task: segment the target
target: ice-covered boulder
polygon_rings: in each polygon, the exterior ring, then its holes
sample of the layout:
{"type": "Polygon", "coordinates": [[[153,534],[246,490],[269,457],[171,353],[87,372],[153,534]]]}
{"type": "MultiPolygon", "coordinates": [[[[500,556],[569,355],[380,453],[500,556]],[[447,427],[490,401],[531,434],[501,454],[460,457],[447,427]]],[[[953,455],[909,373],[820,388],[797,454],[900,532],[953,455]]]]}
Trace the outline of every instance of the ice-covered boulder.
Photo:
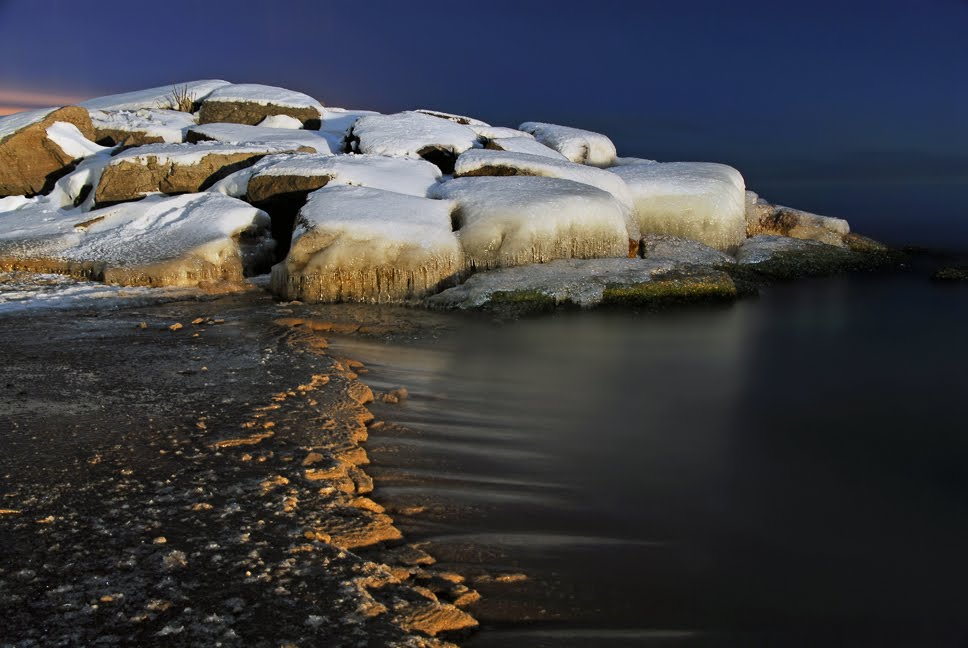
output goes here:
{"type": "Polygon", "coordinates": [[[614,167],[609,170],[624,180],[634,198],[634,211],[642,233],[666,234],[696,240],[720,250],[731,250],[746,240],[745,188],[742,176],[733,168],[722,164],[675,162],[632,164],[614,167]]]}
{"type": "Polygon", "coordinates": [[[601,167],[607,167],[612,165],[616,157],[616,148],[610,139],[605,135],[591,131],[552,124],[536,122],[525,122],[519,126],[519,130],[532,134],[539,142],[557,151],[573,162],[601,167]]]}
{"type": "Polygon", "coordinates": [[[196,124],[195,118],[192,114],[173,110],[151,109],[140,109],[135,111],[113,111],[109,112],[96,110],[90,111],[96,142],[108,146],[138,146],[155,143],[180,143],[184,141],[187,130],[196,124]]]}
{"type": "Polygon", "coordinates": [[[95,193],[95,201],[100,205],[138,199],[147,194],[159,192],[168,194],[189,193],[204,190],[219,180],[239,169],[252,164],[267,154],[293,152],[299,147],[273,144],[236,145],[213,142],[203,142],[198,144],[155,144],[129,149],[115,156],[102,174],[95,193]]]}
{"type": "Polygon", "coordinates": [[[448,120],[416,112],[406,112],[389,115],[369,115],[360,117],[353,126],[348,137],[354,152],[399,157],[421,157],[435,164],[445,173],[450,173],[457,156],[467,150],[479,145],[478,136],[472,128],[448,120]]]}
{"type": "Polygon", "coordinates": [[[273,292],[282,298],[313,302],[357,301],[362,302],[398,302],[420,297],[436,291],[453,281],[462,268],[461,246],[451,229],[451,203],[365,187],[335,186],[321,189],[311,194],[298,216],[290,250],[285,260],[273,267],[271,282],[273,292]]]}
{"type": "Polygon", "coordinates": [[[87,110],[74,106],[57,109],[45,109],[20,113],[0,118],[0,197],[15,195],[34,195],[49,192],[55,181],[70,169],[74,161],[95,153],[101,149],[93,143],[94,131],[87,110]]]}
{"type": "MultiPolygon", "coordinates": [[[[623,179],[608,171],[542,155],[485,149],[474,149],[461,154],[456,163],[453,177],[480,176],[536,176],[558,178],[590,185],[611,193],[616,199],[631,210],[633,203],[632,195],[623,179]]],[[[632,238],[638,238],[637,227],[632,238]]]]}
{"type": "Polygon", "coordinates": [[[305,94],[277,87],[255,84],[234,84],[217,88],[205,97],[199,112],[199,123],[235,123],[255,126],[268,117],[276,115],[285,115],[301,121],[306,129],[319,129],[321,125],[323,109],[321,102],[305,94]]]}
{"type": "Polygon", "coordinates": [[[231,85],[227,80],[198,80],[95,98],[77,104],[91,111],[136,111],[146,109],[180,110],[186,112],[193,112],[199,102],[206,98],[215,89],[231,85]]]}
{"type": "Polygon", "coordinates": [[[478,269],[539,263],[564,258],[627,257],[630,250],[626,222],[627,209],[611,194],[592,186],[558,178],[518,176],[514,177],[465,177],[438,184],[429,192],[432,197],[455,201],[453,217],[468,266],[478,269]]]}
{"type": "Polygon", "coordinates": [[[735,299],[737,292],[736,286],[728,274],[711,266],[683,264],[671,258],[641,259],[619,259],[557,260],[541,264],[500,269],[473,275],[461,284],[428,298],[426,302],[430,307],[440,309],[482,309],[516,313],[548,311],[560,306],[587,308],[608,305],[635,306],[651,306],[672,301],[719,300],[735,299]]]}
{"type": "Polygon", "coordinates": [[[751,191],[746,191],[746,214],[747,236],[770,235],[813,240],[835,246],[846,247],[845,237],[851,232],[848,222],[842,219],[822,216],[799,210],[769,203],[751,191]]]}
{"type": "Polygon", "coordinates": [[[660,234],[648,234],[642,237],[640,252],[642,258],[652,261],[658,261],[663,260],[685,265],[691,265],[715,267],[729,266],[735,264],[735,259],[726,253],[693,240],[660,234]]]}
{"type": "Polygon", "coordinates": [[[172,197],[152,196],[136,203],[127,203],[90,212],[54,209],[48,201],[37,199],[14,210],[0,213],[0,269],[61,273],[121,285],[178,286],[195,286],[205,282],[241,282],[245,271],[264,261],[273,246],[268,234],[269,219],[265,213],[241,201],[217,193],[203,193],[172,197]]]}
{"type": "Polygon", "coordinates": [[[212,123],[208,124],[195,125],[188,129],[185,139],[191,143],[211,141],[233,144],[270,144],[284,146],[293,150],[300,149],[322,154],[331,154],[338,153],[342,145],[342,140],[323,131],[292,129],[224,123],[212,123]]]}

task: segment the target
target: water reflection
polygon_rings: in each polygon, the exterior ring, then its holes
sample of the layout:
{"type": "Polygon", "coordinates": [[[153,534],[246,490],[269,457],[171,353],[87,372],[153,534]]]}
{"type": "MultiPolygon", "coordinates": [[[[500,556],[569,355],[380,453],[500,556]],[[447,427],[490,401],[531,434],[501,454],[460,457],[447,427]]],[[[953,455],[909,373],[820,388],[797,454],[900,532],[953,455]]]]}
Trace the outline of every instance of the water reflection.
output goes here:
{"type": "Polygon", "coordinates": [[[392,505],[408,538],[432,542],[433,553],[470,575],[525,572],[530,580],[502,585],[482,579],[483,602],[474,612],[486,627],[467,646],[672,645],[956,645],[968,637],[968,600],[961,590],[968,572],[965,558],[968,444],[964,437],[962,400],[966,391],[968,293],[963,286],[932,286],[917,278],[869,278],[820,280],[781,288],[730,309],[631,315],[586,313],[499,325],[470,325],[444,339],[401,347],[344,339],[336,348],[369,364],[368,382],[380,390],[405,385],[412,396],[403,406],[381,406],[377,416],[405,425],[371,437],[369,444],[380,496],[392,505]]]}

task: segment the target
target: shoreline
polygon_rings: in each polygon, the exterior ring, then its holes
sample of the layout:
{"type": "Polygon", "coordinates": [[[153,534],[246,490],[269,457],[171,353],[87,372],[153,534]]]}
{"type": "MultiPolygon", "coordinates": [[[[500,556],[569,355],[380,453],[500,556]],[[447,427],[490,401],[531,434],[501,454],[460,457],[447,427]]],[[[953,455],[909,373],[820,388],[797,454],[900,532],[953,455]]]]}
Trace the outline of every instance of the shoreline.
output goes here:
{"type": "Polygon", "coordinates": [[[272,322],[286,311],[262,294],[251,293],[206,301],[181,301],[102,314],[94,311],[5,315],[4,416],[0,421],[8,441],[0,517],[0,535],[10,551],[0,574],[5,625],[1,643],[64,641],[117,643],[133,637],[148,644],[169,639],[267,645],[285,641],[354,645],[361,637],[388,645],[453,646],[434,634],[453,636],[476,626],[475,620],[448,602],[468,602],[476,596],[456,574],[434,571],[431,556],[408,544],[371,495],[372,481],[362,468],[369,461],[363,446],[373,417],[366,408],[373,392],[356,378],[359,364],[331,357],[318,333],[272,322]]]}

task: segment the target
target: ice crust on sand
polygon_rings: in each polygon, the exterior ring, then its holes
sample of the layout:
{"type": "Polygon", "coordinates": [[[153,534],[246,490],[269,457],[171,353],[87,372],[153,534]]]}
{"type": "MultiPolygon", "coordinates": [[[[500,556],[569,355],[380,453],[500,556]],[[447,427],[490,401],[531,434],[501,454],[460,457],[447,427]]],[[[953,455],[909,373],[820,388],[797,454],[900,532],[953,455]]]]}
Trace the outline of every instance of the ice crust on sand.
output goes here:
{"type": "Polygon", "coordinates": [[[588,185],[556,178],[516,176],[512,177],[464,177],[439,184],[429,193],[433,197],[454,201],[456,208],[453,216],[468,266],[481,269],[529,264],[564,258],[625,257],[629,249],[626,225],[626,208],[609,193],[588,185]]]}
{"type": "Polygon", "coordinates": [[[356,145],[358,152],[378,155],[408,157],[429,157],[436,153],[444,153],[454,157],[465,151],[478,145],[478,136],[471,128],[448,120],[415,112],[406,112],[390,115],[373,115],[360,117],[351,130],[351,136],[358,140],[356,145]]]}
{"type": "Polygon", "coordinates": [[[215,89],[231,85],[228,81],[218,80],[200,80],[181,83],[95,98],[77,104],[91,111],[135,111],[143,109],[165,109],[172,108],[171,101],[176,93],[184,91],[187,96],[197,102],[203,100],[215,89]]]}
{"type": "Polygon", "coordinates": [[[452,280],[462,268],[461,246],[451,229],[451,203],[365,187],[335,186],[321,189],[311,194],[298,216],[289,254],[285,260],[272,268],[272,291],[282,298],[316,302],[358,301],[383,303],[408,300],[434,292],[452,280]]]}
{"type": "Polygon", "coordinates": [[[611,166],[616,158],[616,148],[610,139],[605,135],[591,131],[552,124],[537,122],[526,122],[519,125],[519,130],[530,133],[540,142],[557,151],[573,162],[601,167],[611,166]]]}
{"type": "Polygon", "coordinates": [[[623,179],[633,195],[635,215],[642,233],[665,234],[692,239],[721,250],[732,250],[746,239],[746,202],[744,181],[738,171],[726,165],[710,163],[675,162],[669,163],[634,164],[614,167],[609,170],[623,179]]]}
{"type": "Polygon", "coordinates": [[[187,139],[192,142],[211,141],[244,145],[248,144],[261,145],[271,144],[283,146],[292,150],[304,147],[320,154],[332,154],[338,152],[341,145],[341,139],[329,136],[324,132],[311,130],[291,129],[223,123],[212,123],[190,127],[187,139]]]}
{"type": "Polygon", "coordinates": [[[65,211],[54,208],[49,202],[37,202],[0,215],[0,268],[51,271],[127,285],[193,286],[205,281],[242,281],[244,268],[271,251],[271,239],[267,239],[268,215],[244,202],[214,193],[201,193],[171,197],[153,196],[135,203],[127,203],[86,213],[76,210],[65,211]],[[240,246],[239,237],[246,239],[240,246]]]}
{"type": "Polygon", "coordinates": [[[93,126],[98,133],[104,133],[138,135],[143,139],[149,138],[156,140],[156,143],[182,143],[188,129],[196,125],[195,117],[188,113],[173,110],[151,109],[132,110],[111,111],[91,110],[90,113],[93,126]]]}

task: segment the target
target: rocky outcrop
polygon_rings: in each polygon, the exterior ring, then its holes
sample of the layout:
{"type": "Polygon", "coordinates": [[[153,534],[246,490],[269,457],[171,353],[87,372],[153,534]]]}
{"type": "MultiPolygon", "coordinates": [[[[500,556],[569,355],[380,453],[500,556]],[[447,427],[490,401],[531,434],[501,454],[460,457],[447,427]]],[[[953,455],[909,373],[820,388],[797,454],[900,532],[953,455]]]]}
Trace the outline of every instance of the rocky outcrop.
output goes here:
{"type": "Polygon", "coordinates": [[[31,114],[22,114],[0,119],[0,197],[18,195],[31,196],[48,192],[59,178],[71,169],[76,157],[53,141],[46,130],[58,122],[73,125],[86,139],[93,140],[95,136],[90,117],[85,109],[74,106],[49,111],[37,111],[31,114]]]}
{"type": "Polygon", "coordinates": [[[103,145],[110,146],[120,145],[126,147],[138,146],[157,143],[180,143],[184,141],[187,129],[195,124],[195,117],[188,113],[172,110],[150,109],[141,109],[136,111],[90,111],[96,141],[103,145]]]}
{"type": "Polygon", "coordinates": [[[181,194],[201,191],[230,174],[254,163],[267,154],[293,152],[292,148],[270,145],[244,145],[238,146],[215,143],[207,144],[194,144],[151,145],[128,150],[116,157],[104,171],[95,192],[95,203],[102,205],[138,199],[149,193],[181,194]]]}
{"type": "Polygon", "coordinates": [[[318,130],[322,123],[322,104],[307,95],[279,88],[254,84],[237,84],[218,88],[208,95],[202,103],[199,113],[199,123],[232,123],[256,126],[268,117],[279,115],[289,116],[302,122],[304,128],[318,130]]]}
{"type": "Polygon", "coordinates": [[[799,239],[818,241],[830,245],[841,247],[847,247],[845,240],[850,231],[848,222],[842,219],[822,216],[791,208],[772,204],[761,198],[755,192],[746,191],[746,215],[747,237],[763,235],[781,236],[799,239]]]}

